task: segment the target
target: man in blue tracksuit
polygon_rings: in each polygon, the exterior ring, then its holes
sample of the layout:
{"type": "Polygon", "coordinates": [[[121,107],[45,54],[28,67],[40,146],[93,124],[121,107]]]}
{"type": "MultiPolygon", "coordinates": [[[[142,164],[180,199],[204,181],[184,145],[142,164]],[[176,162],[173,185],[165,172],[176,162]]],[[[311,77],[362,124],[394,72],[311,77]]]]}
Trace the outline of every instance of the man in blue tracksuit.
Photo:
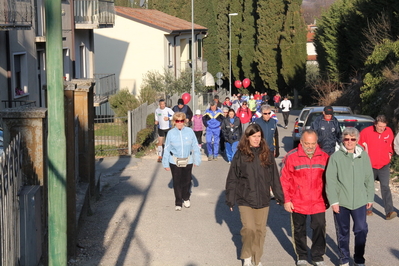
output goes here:
{"type": "Polygon", "coordinates": [[[269,149],[274,153],[276,159],[279,155],[279,142],[277,126],[277,122],[276,120],[271,118],[271,114],[272,114],[270,105],[265,104],[261,106],[261,117],[257,118],[254,122],[259,125],[262,129],[265,140],[268,145],[269,149]]]}
{"type": "Polygon", "coordinates": [[[206,137],[208,156],[208,161],[217,160],[219,147],[220,138],[221,124],[224,118],[223,114],[221,110],[216,107],[216,102],[212,101],[209,108],[205,112],[202,119],[203,123],[206,128],[206,137]]]}
{"type": "Polygon", "coordinates": [[[311,129],[316,130],[318,137],[318,143],[320,147],[327,153],[331,156],[335,151],[336,145],[341,142],[341,129],[338,121],[333,115],[333,108],[330,106],[326,106],[324,109],[323,114],[315,119],[311,125],[311,129]]]}

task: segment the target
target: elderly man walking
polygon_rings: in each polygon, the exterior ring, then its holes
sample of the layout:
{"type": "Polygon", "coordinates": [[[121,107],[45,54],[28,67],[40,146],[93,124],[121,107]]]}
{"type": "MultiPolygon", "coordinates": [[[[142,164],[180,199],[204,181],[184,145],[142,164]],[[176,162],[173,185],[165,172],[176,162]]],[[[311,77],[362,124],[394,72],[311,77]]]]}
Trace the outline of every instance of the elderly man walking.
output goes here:
{"type": "Polygon", "coordinates": [[[330,155],[334,153],[336,146],[340,143],[341,139],[341,129],[339,125],[338,121],[333,115],[333,108],[330,106],[326,106],[323,111],[323,115],[319,116],[315,120],[311,125],[311,129],[315,130],[318,135],[318,143],[321,148],[330,155]]]}
{"type": "Polygon", "coordinates": [[[317,135],[314,130],[308,129],[303,131],[298,147],[292,150],[284,157],[280,180],[284,195],[284,209],[291,214],[292,231],[294,246],[297,256],[297,266],[304,266],[308,265],[307,261],[308,255],[306,239],[307,239],[306,226],[307,215],[310,215],[310,226],[313,230],[311,251],[312,261],[313,265],[325,265],[323,257],[326,247],[326,223],[325,212],[328,205],[325,195],[325,181],[324,174],[329,156],[317,145],[317,135]]]}
{"type": "Polygon", "coordinates": [[[220,141],[221,124],[224,118],[222,111],[218,108],[215,101],[211,101],[209,109],[208,108],[205,112],[202,118],[204,126],[206,127],[206,137],[208,157],[208,161],[217,160],[218,158],[219,145],[220,141]]]}
{"type": "MultiPolygon", "coordinates": [[[[359,144],[363,146],[370,158],[374,175],[374,179],[380,181],[381,193],[384,205],[386,216],[386,220],[390,220],[398,216],[394,209],[391,191],[389,186],[390,178],[390,161],[393,154],[393,147],[394,135],[392,130],[387,125],[387,118],[383,115],[378,115],[374,124],[374,125],[366,128],[360,132],[359,144]]],[[[370,208],[366,211],[368,216],[372,215],[372,208],[370,208]]]]}
{"type": "Polygon", "coordinates": [[[261,117],[257,118],[254,122],[259,125],[262,129],[265,140],[268,145],[270,150],[274,153],[276,159],[279,155],[279,139],[277,126],[277,122],[276,120],[271,118],[272,113],[270,105],[262,105],[261,108],[261,117]]]}

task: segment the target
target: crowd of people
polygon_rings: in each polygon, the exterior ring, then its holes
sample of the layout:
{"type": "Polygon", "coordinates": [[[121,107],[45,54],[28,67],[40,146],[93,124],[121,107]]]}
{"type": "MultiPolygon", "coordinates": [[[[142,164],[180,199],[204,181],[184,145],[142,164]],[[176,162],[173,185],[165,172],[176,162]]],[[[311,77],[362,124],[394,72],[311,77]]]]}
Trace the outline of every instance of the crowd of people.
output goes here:
{"type": "Polygon", "coordinates": [[[308,215],[312,232],[310,252],[313,265],[326,265],[323,258],[326,250],[326,210],[331,207],[334,217],[340,266],[349,266],[350,256],[350,223],[353,222],[354,244],[353,262],[358,266],[366,265],[364,255],[368,231],[367,216],[373,215],[374,189],[374,181],[379,179],[383,202],[387,221],[397,217],[394,207],[389,183],[390,179],[390,161],[395,150],[399,156],[399,133],[394,139],[394,132],[387,126],[388,122],[384,115],[379,115],[372,126],[365,128],[360,132],[354,127],[341,128],[334,114],[333,106],[326,106],[322,114],[311,125],[310,129],[304,129],[301,135],[300,144],[285,155],[279,173],[275,160],[280,154],[279,150],[278,121],[275,113],[282,111],[284,123],[283,128],[287,128],[291,103],[286,95],[282,101],[280,95],[273,96],[274,108],[268,104],[269,95],[256,92],[254,96],[246,97],[239,95],[227,96],[222,104],[217,95],[203,114],[199,109],[193,114],[190,108],[180,98],[177,105],[171,109],[165,106],[165,100],[159,100],[159,107],[155,112],[155,122],[158,126],[158,162],[162,162],[163,167],[172,173],[175,198],[175,210],[180,211],[183,207],[190,208],[190,192],[192,168],[200,164],[203,128],[205,132],[207,161],[217,160],[219,154],[223,153],[230,166],[226,182],[226,203],[232,212],[237,204],[242,224],[241,234],[242,240],[241,258],[244,266],[260,266],[266,232],[266,227],[271,197],[291,215],[293,245],[297,256],[296,266],[307,266],[308,251],[306,227],[308,215]]]}

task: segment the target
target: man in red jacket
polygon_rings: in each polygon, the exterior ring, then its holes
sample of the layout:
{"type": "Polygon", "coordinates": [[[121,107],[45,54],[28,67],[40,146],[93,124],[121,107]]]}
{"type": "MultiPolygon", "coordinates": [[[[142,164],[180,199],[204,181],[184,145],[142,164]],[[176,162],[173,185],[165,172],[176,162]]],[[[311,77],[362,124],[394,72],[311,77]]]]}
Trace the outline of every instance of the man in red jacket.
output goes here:
{"type": "Polygon", "coordinates": [[[301,266],[308,265],[307,260],[308,256],[307,251],[306,219],[309,214],[311,218],[311,222],[310,226],[313,230],[311,252],[313,265],[325,265],[323,259],[326,247],[326,223],[325,212],[328,205],[325,193],[325,179],[324,174],[329,156],[317,145],[317,134],[313,129],[308,129],[303,131],[298,147],[292,150],[284,157],[280,180],[284,195],[284,207],[286,211],[291,213],[291,218],[293,226],[293,232],[292,232],[295,250],[298,257],[296,265],[301,266]]]}
{"type": "MultiPolygon", "coordinates": [[[[381,193],[386,214],[386,220],[389,220],[398,216],[394,209],[391,191],[389,186],[390,178],[390,161],[393,154],[393,146],[394,135],[392,130],[387,125],[387,118],[383,115],[378,115],[373,126],[370,126],[362,130],[360,134],[359,144],[363,146],[370,158],[374,174],[374,179],[380,181],[381,193]]],[[[372,215],[372,209],[367,210],[367,215],[372,215]]]]}

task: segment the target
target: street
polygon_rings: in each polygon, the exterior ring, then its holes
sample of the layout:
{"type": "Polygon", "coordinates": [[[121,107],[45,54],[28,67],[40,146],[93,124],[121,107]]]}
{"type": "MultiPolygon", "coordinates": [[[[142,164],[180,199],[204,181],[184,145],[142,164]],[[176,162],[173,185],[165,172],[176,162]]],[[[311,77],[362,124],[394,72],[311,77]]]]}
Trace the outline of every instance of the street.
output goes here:
{"type": "MultiPolygon", "coordinates": [[[[193,168],[193,184],[190,208],[184,208],[179,212],[174,210],[174,198],[170,172],[164,170],[161,164],[156,162],[157,158],[155,154],[141,159],[126,157],[106,158],[96,163],[96,169],[102,172],[103,191],[100,199],[92,205],[93,214],[85,218],[79,236],[79,254],[76,260],[71,260],[68,265],[92,265],[189,266],[214,265],[239,266],[243,264],[239,258],[241,245],[240,231],[241,225],[237,207],[231,213],[224,201],[224,188],[229,164],[221,158],[217,161],[207,161],[207,156],[203,154],[201,166],[193,168]]],[[[365,257],[367,266],[399,265],[399,240],[398,236],[399,218],[386,221],[377,182],[374,215],[368,218],[369,231],[365,257]]],[[[291,239],[290,215],[273,200],[270,207],[262,265],[267,266],[294,266],[296,259],[291,239]]],[[[331,207],[326,213],[327,219],[327,250],[324,258],[327,265],[338,265],[336,238],[331,207]]],[[[292,148],[291,134],[295,117],[300,111],[294,111],[294,115],[290,116],[288,129],[278,128],[281,143],[280,156],[277,161],[280,168],[283,156],[292,148]]],[[[398,212],[399,195],[393,192],[394,204],[398,212]]],[[[354,238],[351,234],[351,252],[353,252],[354,238]]],[[[278,112],[279,124],[282,124],[282,115],[278,112]]],[[[308,237],[308,247],[312,243],[308,237]]]]}

